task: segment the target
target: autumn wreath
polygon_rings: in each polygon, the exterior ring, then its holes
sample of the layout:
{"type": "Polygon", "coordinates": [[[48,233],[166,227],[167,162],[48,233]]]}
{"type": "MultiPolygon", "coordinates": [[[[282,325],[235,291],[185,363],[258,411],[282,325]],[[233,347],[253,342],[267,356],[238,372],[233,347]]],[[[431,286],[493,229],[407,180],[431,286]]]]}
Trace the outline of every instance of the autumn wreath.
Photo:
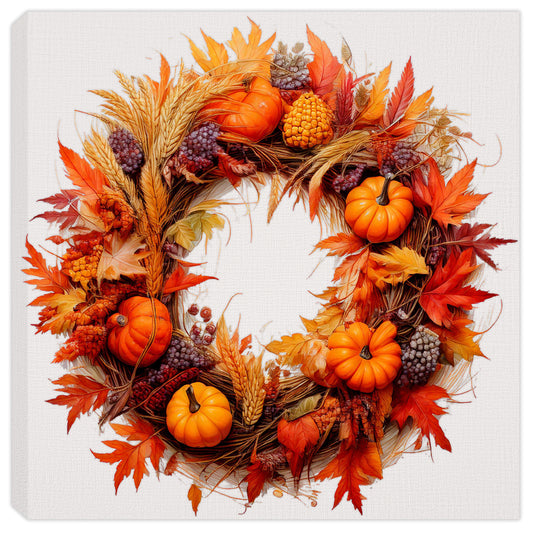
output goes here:
{"type": "MultiPolygon", "coordinates": [[[[104,101],[96,127],[83,139],[84,158],[59,143],[59,153],[71,185],[44,200],[52,209],[37,216],[58,225],[60,232],[47,238],[58,247],[58,265],[48,267],[40,252],[27,241],[29,282],[44,293],[29,304],[41,307],[36,331],[69,335],[52,362],[70,365],[70,371],[54,382],[60,394],[48,402],[69,408],[67,431],[82,413],[100,410],[100,424],[109,423],[122,439],[103,441],[112,451],[92,453],[101,461],[116,464],[115,489],[131,473],[137,488],[151,463],[155,471],[194,478],[188,495],[196,512],[202,494],[224,482],[241,490],[245,502],[250,504],[267,488],[301,495],[303,482],[340,478],[333,505],[337,506],[345,494],[359,512],[362,508],[361,486],[369,485],[410,446],[420,450],[424,439],[450,451],[451,446],[437,420],[446,410],[438,401],[451,401],[465,383],[473,357],[482,355],[468,312],[477,304],[495,295],[471,285],[481,260],[496,269],[489,250],[512,241],[489,236],[490,225],[464,221],[487,195],[471,192],[476,160],[452,171],[470,134],[454,125],[451,111],[434,108],[431,89],[414,98],[414,75],[410,58],[393,92],[388,92],[390,65],[379,72],[357,76],[348,46],[344,43],[340,62],[324,42],[307,29],[309,53],[303,44],[273,46],[275,34],[261,43],[261,30],[254,22],[247,40],[236,28],[226,46],[205,35],[207,54],[190,41],[192,53],[203,74],[181,64],[173,71],[162,56],[159,80],[116,73],[123,92],[94,90],[104,101]],[[305,331],[288,334],[266,346],[274,356],[268,362],[250,352],[250,336],[243,338],[202,302],[187,302],[188,289],[212,278],[193,273],[186,254],[224,224],[216,187],[225,180],[237,189],[245,182],[258,188],[270,184],[269,218],[285,195],[309,206],[311,219],[317,217],[332,235],[315,246],[340,260],[329,285],[318,297],[323,303],[316,317],[302,320],[305,331]]],[[[316,491],[310,491],[311,504],[316,505],[316,491]]]]}

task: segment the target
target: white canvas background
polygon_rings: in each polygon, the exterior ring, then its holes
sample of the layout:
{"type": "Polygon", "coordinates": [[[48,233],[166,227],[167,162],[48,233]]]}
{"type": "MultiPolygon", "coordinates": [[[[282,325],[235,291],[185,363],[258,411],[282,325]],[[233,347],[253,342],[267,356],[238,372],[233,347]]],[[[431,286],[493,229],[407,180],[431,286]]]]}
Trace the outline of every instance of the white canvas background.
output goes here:
{"type": "MultiPolygon", "coordinates": [[[[17,476],[13,478],[17,505],[33,518],[170,518],[193,516],[185,496],[188,484],[175,478],[145,479],[136,495],[130,479],[124,482],[115,498],[112,480],[114,469],[95,460],[88,449],[103,451],[102,436],[97,434],[96,417],[81,418],[66,437],[66,411],[43,402],[54,395],[50,380],[62,374],[61,368],[49,364],[58,342],[48,336],[35,336],[27,324],[35,322],[36,310],[23,307],[32,296],[21,275],[24,236],[28,231],[33,243],[42,242],[48,233],[47,224],[25,222],[43,209],[34,201],[57,191],[62,172],[57,153],[57,134],[70,148],[80,151],[78,132],[87,132],[91,120],[72,111],[76,109],[95,111],[99,100],[87,89],[117,87],[111,71],[117,68],[129,74],[157,73],[157,52],[162,51],[173,65],[182,57],[191,62],[184,33],[199,41],[201,28],[218,40],[227,39],[234,24],[247,31],[246,13],[191,14],[185,13],[46,13],[29,15],[16,26],[21,74],[27,68],[27,81],[14,96],[16,103],[26,107],[13,145],[23,159],[14,180],[13,269],[14,319],[13,360],[15,402],[14,453],[17,476]]],[[[480,192],[494,191],[477,213],[480,221],[498,222],[497,235],[518,238],[519,169],[518,164],[518,15],[507,13],[256,13],[252,15],[268,36],[276,30],[279,38],[289,43],[305,39],[305,22],[338,53],[342,34],[348,42],[361,71],[380,69],[393,59],[393,79],[397,79],[408,57],[412,55],[418,93],[434,85],[437,104],[471,113],[464,124],[484,146],[471,146],[482,162],[493,163],[498,152],[497,133],[503,145],[503,157],[497,167],[477,170],[476,183],[480,192]]],[[[441,422],[455,450],[450,454],[434,449],[433,460],[422,454],[406,456],[371,488],[365,488],[364,518],[512,518],[518,516],[518,375],[518,245],[498,249],[495,256],[503,270],[497,274],[485,269],[485,288],[500,294],[505,308],[497,325],[483,337],[482,347],[491,360],[477,362],[476,400],[469,405],[455,405],[441,422]]],[[[242,333],[255,332],[273,316],[272,335],[297,331],[299,314],[312,317],[313,300],[304,296],[304,291],[326,285],[328,277],[322,267],[308,282],[295,267],[318,238],[302,216],[296,225],[289,207],[275,215],[271,236],[264,230],[266,242],[293,252],[292,262],[256,247],[250,257],[253,268],[245,269],[250,249],[243,219],[241,235],[234,233],[231,252],[243,254],[243,274],[235,277],[235,268],[224,273],[223,262],[217,274],[231,294],[241,290],[245,294],[231,306],[228,314],[242,312],[242,333]],[[289,285],[275,292],[272,273],[292,265],[289,285]],[[266,293],[272,297],[253,306],[253,299],[266,293]],[[280,233],[287,227],[297,238],[280,233]]],[[[269,495],[257,502],[243,518],[358,518],[350,503],[330,512],[335,482],[321,485],[319,504],[315,509],[288,498],[278,500],[269,495]]],[[[225,498],[212,495],[200,505],[200,518],[235,518],[242,508],[225,498]]],[[[489,324],[500,308],[496,301],[484,305],[476,315],[483,327],[489,324]]],[[[261,235],[261,212],[254,213],[254,226],[261,235]]],[[[300,268],[308,273],[317,262],[312,260],[300,268]]]]}

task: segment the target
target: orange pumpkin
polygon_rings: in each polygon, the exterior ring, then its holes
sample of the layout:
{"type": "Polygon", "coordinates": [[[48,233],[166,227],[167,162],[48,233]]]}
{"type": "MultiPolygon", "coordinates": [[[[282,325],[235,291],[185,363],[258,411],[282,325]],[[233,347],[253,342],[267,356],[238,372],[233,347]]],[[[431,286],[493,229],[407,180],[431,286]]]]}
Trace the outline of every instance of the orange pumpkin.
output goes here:
{"type": "Polygon", "coordinates": [[[405,230],[413,217],[413,196],[411,190],[400,183],[384,177],[379,176],[368,178],[359,186],[351,190],[347,197],[345,216],[346,220],[356,235],[371,242],[387,242],[397,239],[405,230]]]}
{"type": "Polygon", "coordinates": [[[237,134],[245,137],[254,143],[259,141],[274,131],[281,119],[283,111],[283,105],[279,90],[262,78],[256,77],[240,90],[230,93],[224,98],[216,99],[205,107],[206,110],[223,111],[209,118],[218,123],[223,131],[237,134]]]}
{"type": "Polygon", "coordinates": [[[216,388],[199,382],[185,385],[175,392],[167,406],[166,415],[167,427],[176,440],[190,447],[211,447],[215,446],[225,439],[231,430],[232,422],[232,416],[228,400],[225,395],[216,388]]]}
{"type": "MultiPolygon", "coordinates": [[[[154,324],[154,316],[151,298],[136,296],[123,301],[120,305],[117,313],[108,318],[107,325],[109,332],[107,342],[109,350],[121,361],[130,365],[136,365],[149,342],[154,324]]],[[[150,346],[138,365],[144,367],[149,366],[164,354],[170,343],[172,335],[172,325],[169,313],[165,305],[155,298],[153,302],[155,309],[155,335],[150,346]]]]}
{"type": "Polygon", "coordinates": [[[327,364],[333,368],[337,376],[346,382],[347,386],[355,390],[367,393],[384,388],[394,380],[402,364],[400,345],[394,341],[397,331],[396,327],[389,321],[384,321],[375,331],[369,328],[365,323],[359,322],[337,328],[328,340],[329,351],[327,357],[327,364]]]}

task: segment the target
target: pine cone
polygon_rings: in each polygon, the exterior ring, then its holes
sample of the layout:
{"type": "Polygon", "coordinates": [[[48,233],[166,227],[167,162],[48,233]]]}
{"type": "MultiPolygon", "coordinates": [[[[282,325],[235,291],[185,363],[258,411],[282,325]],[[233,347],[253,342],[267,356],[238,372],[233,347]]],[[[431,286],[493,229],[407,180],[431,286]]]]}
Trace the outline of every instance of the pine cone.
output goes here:
{"type": "Polygon", "coordinates": [[[309,73],[307,66],[309,61],[303,53],[288,53],[286,45],[280,45],[274,57],[271,69],[271,85],[282,90],[298,90],[309,85],[310,81],[309,73]]]}
{"type": "Polygon", "coordinates": [[[411,385],[423,385],[427,383],[431,375],[435,371],[440,352],[440,342],[438,336],[432,331],[422,326],[418,326],[407,344],[402,344],[402,373],[399,378],[400,382],[405,375],[411,385]]]}

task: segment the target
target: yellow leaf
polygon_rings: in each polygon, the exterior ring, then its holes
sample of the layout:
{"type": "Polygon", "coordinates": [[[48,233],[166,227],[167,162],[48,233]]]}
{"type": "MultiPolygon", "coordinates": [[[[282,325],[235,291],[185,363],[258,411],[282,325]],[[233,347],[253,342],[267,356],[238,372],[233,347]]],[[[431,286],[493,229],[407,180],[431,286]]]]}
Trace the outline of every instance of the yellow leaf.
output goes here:
{"type": "Polygon", "coordinates": [[[194,248],[198,241],[199,237],[193,228],[188,217],[179,220],[170,227],[168,229],[165,236],[171,238],[177,244],[190,251],[194,248]]]}
{"type": "Polygon", "coordinates": [[[213,230],[223,228],[225,224],[224,219],[218,214],[193,208],[188,216],[178,221],[167,230],[167,236],[173,239],[175,243],[190,251],[195,247],[204,235],[206,236],[206,244],[213,236],[213,230]]]}
{"type": "Polygon", "coordinates": [[[40,328],[40,332],[49,331],[55,335],[69,331],[74,327],[75,323],[68,315],[73,312],[75,307],[86,301],[86,294],[83,289],[79,288],[71,290],[64,294],[51,294],[47,300],[47,305],[56,309],[57,314],[40,328]]]}
{"type": "Polygon", "coordinates": [[[275,39],[276,35],[275,33],[268,39],[264,42],[260,44],[262,33],[258,25],[254,21],[250,20],[252,26],[247,43],[238,28],[233,28],[232,38],[227,44],[235,53],[238,60],[244,60],[248,61],[253,60],[258,60],[258,68],[262,73],[270,74],[270,65],[268,61],[269,56],[267,54],[275,39]]]}
{"type": "Polygon", "coordinates": [[[387,89],[391,67],[391,62],[377,77],[372,88],[368,103],[363,110],[358,118],[358,121],[374,122],[380,119],[384,115],[386,105],[385,100],[389,90],[387,89]]]}
{"type": "Polygon", "coordinates": [[[139,262],[141,260],[149,256],[149,252],[137,252],[145,247],[142,237],[136,234],[132,234],[128,239],[124,240],[115,233],[111,241],[109,248],[106,247],[103,252],[98,265],[97,276],[98,284],[102,279],[115,280],[119,279],[121,275],[130,276],[147,273],[145,269],[139,262]]]}
{"type": "MultiPolygon", "coordinates": [[[[210,71],[217,67],[228,63],[228,54],[223,44],[219,43],[207,35],[201,30],[203,36],[207,46],[209,57],[199,48],[195,44],[190,38],[188,39],[193,57],[201,68],[205,71],[210,71]]],[[[217,71],[217,73],[224,73],[221,71],[217,71]]]]}
{"type": "Polygon", "coordinates": [[[318,313],[314,320],[317,325],[317,333],[322,337],[329,337],[338,326],[342,324],[344,315],[344,311],[338,306],[330,306],[324,308],[322,311],[318,313]]]}
{"type": "Polygon", "coordinates": [[[305,350],[309,343],[313,341],[313,337],[309,335],[305,336],[299,332],[290,336],[282,336],[280,341],[272,341],[266,346],[266,350],[277,355],[277,361],[279,365],[297,366],[303,362],[303,357],[305,354],[305,350]]]}
{"type": "Polygon", "coordinates": [[[370,258],[377,263],[377,266],[369,269],[369,275],[377,286],[382,289],[385,283],[393,285],[405,282],[411,275],[418,274],[429,274],[424,258],[414,250],[407,247],[399,248],[393,244],[384,250],[382,254],[374,253],[370,253],[370,258]]]}

